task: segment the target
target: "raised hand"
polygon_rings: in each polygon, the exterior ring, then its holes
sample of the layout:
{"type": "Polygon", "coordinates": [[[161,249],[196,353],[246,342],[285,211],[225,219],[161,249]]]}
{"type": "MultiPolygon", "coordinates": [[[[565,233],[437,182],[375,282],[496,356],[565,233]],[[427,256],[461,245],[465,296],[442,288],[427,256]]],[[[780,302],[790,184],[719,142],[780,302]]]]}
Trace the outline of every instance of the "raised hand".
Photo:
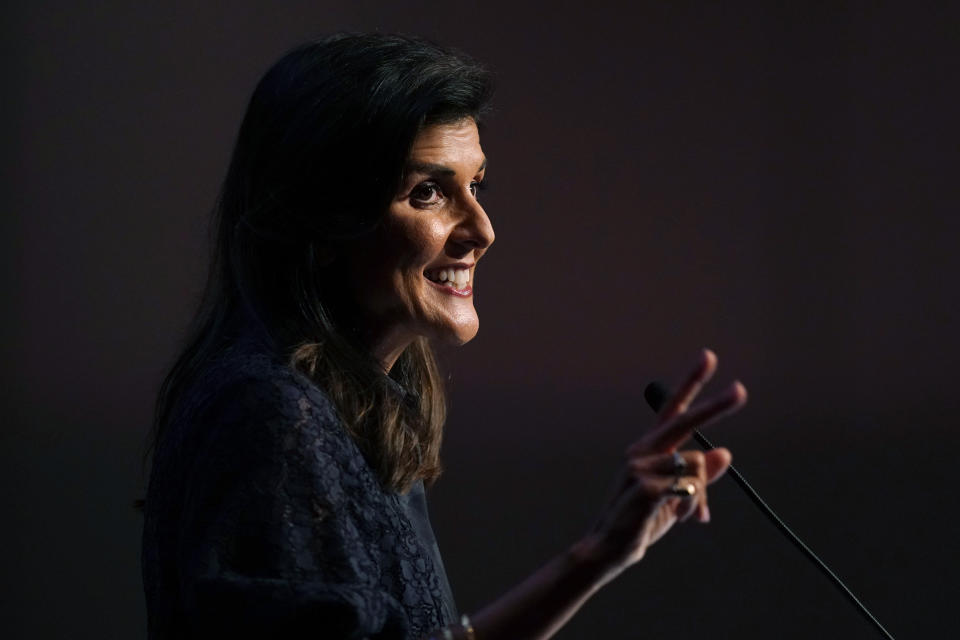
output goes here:
{"type": "Polygon", "coordinates": [[[740,409],[746,402],[747,394],[744,386],[736,381],[726,390],[692,407],[691,403],[716,370],[717,358],[710,350],[704,350],[697,364],[677,391],[667,402],[659,414],[654,428],[626,449],[626,461],[609,503],[589,535],[609,564],[611,578],[643,557],[647,548],[665,534],[676,522],[685,520],[696,513],[700,522],[709,522],[710,514],[707,499],[707,486],[719,478],[729,467],[732,457],[728,449],[718,448],[707,452],[677,450],[691,437],[692,432],[740,409]]]}

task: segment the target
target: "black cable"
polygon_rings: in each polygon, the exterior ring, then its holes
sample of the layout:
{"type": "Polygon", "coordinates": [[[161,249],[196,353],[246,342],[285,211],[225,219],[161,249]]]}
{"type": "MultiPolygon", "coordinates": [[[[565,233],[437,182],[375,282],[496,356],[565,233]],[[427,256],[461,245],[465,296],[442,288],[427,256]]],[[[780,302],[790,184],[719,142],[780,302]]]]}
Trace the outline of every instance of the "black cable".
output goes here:
{"type": "MultiPolygon", "coordinates": [[[[892,636],[832,570],[790,529],[764,501],[731,463],[727,473],[743,490],[751,500],[761,511],[809,560],[815,564],[859,611],[870,622],[889,640],[896,640],[892,636]]],[[[655,412],[659,412],[667,398],[667,391],[665,386],[657,382],[651,382],[644,391],[644,397],[655,412]]],[[[692,436],[704,449],[709,450],[717,448],[695,428],[692,436]]]]}

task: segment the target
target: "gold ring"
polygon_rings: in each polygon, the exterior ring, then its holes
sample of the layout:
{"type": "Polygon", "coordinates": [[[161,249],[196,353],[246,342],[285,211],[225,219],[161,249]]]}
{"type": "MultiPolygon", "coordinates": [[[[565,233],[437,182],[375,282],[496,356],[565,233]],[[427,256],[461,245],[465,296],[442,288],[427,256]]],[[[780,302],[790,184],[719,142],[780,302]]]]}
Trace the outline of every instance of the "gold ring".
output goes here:
{"type": "Polygon", "coordinates": [[[682,483],[678,481],[673,484],[670,489],[671,494],[678,497],[690,497],[696,494],[696,486],[692,483],[682,483]]]}

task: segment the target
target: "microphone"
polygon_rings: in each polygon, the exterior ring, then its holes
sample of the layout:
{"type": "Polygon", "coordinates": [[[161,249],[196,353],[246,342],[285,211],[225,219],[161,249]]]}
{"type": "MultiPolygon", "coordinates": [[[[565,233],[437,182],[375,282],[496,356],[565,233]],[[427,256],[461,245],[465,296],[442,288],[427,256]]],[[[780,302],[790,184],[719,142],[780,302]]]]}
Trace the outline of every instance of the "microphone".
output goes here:
{"type": "MultiPolygon", "coordinates": [[[[896,640],[892,636],[832,570],[788,527],[766,503],[731,463],[727,473],[741,488],[766,517],[786,536],[789,541],[807,557],[883,636],[890,640],[896,640]]],[[[644,391],[644,397],[650,407],[658,414],[668,398],[668,392],[666,386],[656,381],[648,384],[644,391]]],[[[694,428],[692,436],[706,450],[717,448],[698,430],[694,428]]]]}

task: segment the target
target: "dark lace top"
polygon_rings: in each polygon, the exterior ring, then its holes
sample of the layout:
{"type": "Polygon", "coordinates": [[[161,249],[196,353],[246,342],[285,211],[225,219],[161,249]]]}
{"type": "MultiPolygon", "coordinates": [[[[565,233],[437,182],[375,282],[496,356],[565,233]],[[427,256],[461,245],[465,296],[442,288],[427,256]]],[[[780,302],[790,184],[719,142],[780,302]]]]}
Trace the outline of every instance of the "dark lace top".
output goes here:
{"type": "Polygon", "coordinates": [[[323,390],[281,361],[255,333],[241,339],[206,370],[183,400],[156,451],[146,501],[142,559],[150,638],[218,637],[303,638],[418,638],[457,619],[456,609],[428,517],[422,482],[404,496],[385,490],[341,424],[323,390]]]}

